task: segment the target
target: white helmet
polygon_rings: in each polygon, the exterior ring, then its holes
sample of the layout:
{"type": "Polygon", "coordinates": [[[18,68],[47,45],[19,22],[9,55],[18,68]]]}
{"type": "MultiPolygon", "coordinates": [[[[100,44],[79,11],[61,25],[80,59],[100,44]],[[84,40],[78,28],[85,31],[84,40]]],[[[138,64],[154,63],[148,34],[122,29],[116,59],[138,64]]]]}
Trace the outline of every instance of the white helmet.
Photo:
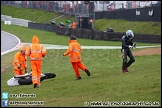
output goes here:
{"type": "Polygon", "coordinates": [[[134,34],[132,30],[128,30],[126,33],[126,37],[130,39],[132,39],[134,36],[134,34]]]}

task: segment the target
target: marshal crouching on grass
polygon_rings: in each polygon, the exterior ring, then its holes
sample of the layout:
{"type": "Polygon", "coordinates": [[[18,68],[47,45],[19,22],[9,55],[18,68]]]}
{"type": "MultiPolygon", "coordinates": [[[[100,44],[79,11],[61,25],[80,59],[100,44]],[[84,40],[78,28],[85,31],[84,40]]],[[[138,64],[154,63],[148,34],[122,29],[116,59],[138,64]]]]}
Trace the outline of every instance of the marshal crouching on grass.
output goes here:
{"type": "Polygon", "coordinates": [[[13,63],[14,71],[14,76],[19,76],[24,75],[24,69],[26,74],[27,72],[27,57],[25,53],[26,51],[26,46],[23,46],[20,51],[15,54],[14,57],[13,63]]]}

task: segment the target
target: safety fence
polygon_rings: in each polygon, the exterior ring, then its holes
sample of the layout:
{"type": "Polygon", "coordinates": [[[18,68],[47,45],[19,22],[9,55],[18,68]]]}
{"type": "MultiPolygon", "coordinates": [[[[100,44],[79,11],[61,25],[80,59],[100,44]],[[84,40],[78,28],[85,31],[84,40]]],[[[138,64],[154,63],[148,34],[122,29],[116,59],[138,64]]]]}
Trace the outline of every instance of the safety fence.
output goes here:
{"type": "MultiPolygon", "coordinates": [[[[56,34],[61,35],[69,36],[73,34],[74,35],[78,38],[82,38],[96,40],[114,41],[121,41],[122,36],[126,34],[125,33],[119,32],[114,32],[110,33],[102,31],[97,31],[96,29],[96,31],[88,29],[75,29],[69,28],[65,26],[64,25],[61,29],[60,27],[56,25],[55,27],[55,25],[47,24],[41,24],[30,22],[29,21],[28,28],[30,28],[35,29],[48,31],[52,32],[56,32],[56,34]]],[[[161,43],[161,37],[160,35],[148,34],[150,35],[146,34],[136,34],[135,32],[135,36],[134,40],[135,42],[150,43],[161,43]]]]}
{"type": "Polygon", "coordinates": [[[56,12],[66,14],[72,15],[79,14],[89,14],[89,5],[85,4],[80,4],[68,1],[1,1],[1,4],[11,6],[13,6],[25,8],[29,8],[33,9],[42,10],[53,12],[56,12]]]}
{"type": "MultiPolygon", "coordinates": [[[[91,2],[88,4],[82,3],[85,1],[81,1],[83,2],[79,4],[77,1],[75,4],[75,1],[71,2],[72,1],[1,1],[1,4],[6,5],[19,7],[35,9],[61,13],[66,15],[66,14],[70,15],[75,16],[76,19],[79,14],[79,16],[84,15],[92,17],[94,19],[104,19],[102,18],[111,19],[123,19],[131,21],[152,21],[161,22],[161,4],[158,6],[150,6],[143,8],[137,8],[140,7],[140,1],[130,1],[132,2],[127,1],[126,3],[126,7],[123,6],[124,1],[121,1],[121,3],[117,3],[117,1],[107,4],[102,1],[103,5],[95,4],[97,5],[93,4],[97,2],[101,2],[101,1],[97,1],[91,2]],[[105,8],[105,6],[108,6],[108,8],[105,8]]],[[[141,2],[142,4],[142,1],[141,2]]]]}
{"type": "Polygon", "coordinates": [[[94,10],[95,12],[102,11],[110,11],[118,9],[129,9],[140,8],[154,6],[160,5],[161,7],[161,2],[159,1],[87,1],[89,3],[85,3],[86,1],[1,1],[1,4],[6,5],[20,7],[36,9],[49,11],[56,12],[61,12],[65,14],[68,14],[73,15],[78,13],[79,14],[90,14],[92,10],[91,9],[92,3],[94,6],[94,10]]]}

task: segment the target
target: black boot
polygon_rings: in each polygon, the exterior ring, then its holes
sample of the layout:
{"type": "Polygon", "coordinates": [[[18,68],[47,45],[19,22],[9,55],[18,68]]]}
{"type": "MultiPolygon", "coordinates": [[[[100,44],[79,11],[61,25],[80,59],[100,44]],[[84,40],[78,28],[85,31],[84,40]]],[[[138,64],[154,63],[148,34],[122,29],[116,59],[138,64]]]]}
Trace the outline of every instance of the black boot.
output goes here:
{"type": "Polygon", "coordinates": [[[77,77],[76,81],[77,80],[80,80],[81,78],[82,77],[77,77]]]}
{"type": "Polygon", "coordinates": [[[85,69],[85,73],[86,72],[89,77],[90,75],[90,74],[89,70],[85,69]]]}
{"type": "Polygon", "coordinates": [[[34,86],[34,88],[39,88],[38,84],[35,83],[34,86]]]}

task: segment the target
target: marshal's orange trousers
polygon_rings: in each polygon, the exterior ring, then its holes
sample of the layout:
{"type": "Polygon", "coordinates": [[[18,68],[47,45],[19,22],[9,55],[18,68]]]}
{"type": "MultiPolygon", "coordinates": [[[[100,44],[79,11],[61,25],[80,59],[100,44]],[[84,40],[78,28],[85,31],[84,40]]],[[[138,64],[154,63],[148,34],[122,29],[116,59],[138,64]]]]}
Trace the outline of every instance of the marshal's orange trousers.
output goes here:
{"type": "Polygon", "coordinates": [[[32,82],[33,84],[37,84],[40,85],[41,72],[42,62],[41,60],[31,60],[30,63],[31,61],[32,75],[32,82]]]}
{"type": "Polygon", "coordinates": [[[77,77],[81,77],[80,76],[79,68],[83,70],[84,72],[86,68],[84,64],[81,63],[81,61],[78,62],[71,62],[72,65],[75,73],[77,77]]]}

